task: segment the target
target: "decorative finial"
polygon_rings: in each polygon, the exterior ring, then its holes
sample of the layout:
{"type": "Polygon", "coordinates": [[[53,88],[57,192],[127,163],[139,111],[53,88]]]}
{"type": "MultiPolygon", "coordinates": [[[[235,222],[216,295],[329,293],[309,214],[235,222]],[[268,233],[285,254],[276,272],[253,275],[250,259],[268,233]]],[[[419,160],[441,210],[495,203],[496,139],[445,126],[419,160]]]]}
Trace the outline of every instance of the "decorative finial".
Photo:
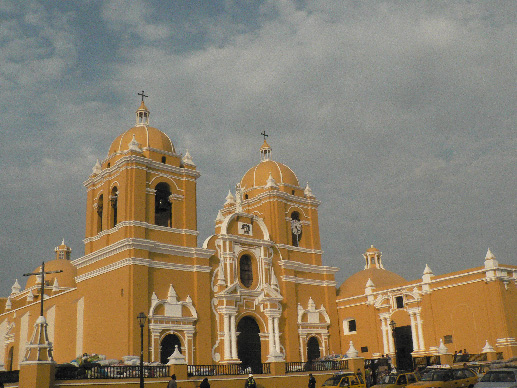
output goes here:
{"type": "Polygon", "coordinates": [[[276,182],[272,176],[271,171],[269,174],[269,178],[267,179],[266,188],[278,189],[278,184],[277,186],[276,182]]]}
{"type": "Polygon", "coordinates": [[[189,165],[194,167],[197,165],[195,165],[191,156],[188,149],[187,148],[185,155],[183,156],[182,161],[185,165],[189,165]]]}
{"type": "Polygon", "coordinates": [[[21,288],[20,284],[19,284],[17,279],[16,279],[14,284],[13,285],[11,289],[11,292],[12,294],[16,294],[20,292],[21,288]]]}
{"type": "Polygon", "coordinates": [[[228,195],[226,196],[226,200],[225,205],[230,205],[235,203],[235,199],[233,195],[229,189],[228,195]]]}
{"type": "Polygon", "coordinates": [[[138,143],[136,139],[135,134],[133,134],[133,138],[132,139],[128,145],[129,145],[129,150],[131,151],[142,152],[141,147],[140,149],[140,144],[138,143]]]}
{"type": "Polygon", "coordinates": [[[491,252],[490,248],[488,248],[487,253],[485,259],[486,260],[492,260],[496,258],[494,254],[491,252]]]}
{"type": "Polygon", "coordinates": [[[101,165],[98,159],[97,159],[96,163],[92,169],[93,174],[99,174],[101,171],[101,165]]]}
{"type": "Polygon", "coordinates": [[[308,197],[310,197],[308,198],[314,197],[314,196],[310,187],[309,188],[309,184],[307,181],[306,188],[304,190],[304,194],[308,197]]]}

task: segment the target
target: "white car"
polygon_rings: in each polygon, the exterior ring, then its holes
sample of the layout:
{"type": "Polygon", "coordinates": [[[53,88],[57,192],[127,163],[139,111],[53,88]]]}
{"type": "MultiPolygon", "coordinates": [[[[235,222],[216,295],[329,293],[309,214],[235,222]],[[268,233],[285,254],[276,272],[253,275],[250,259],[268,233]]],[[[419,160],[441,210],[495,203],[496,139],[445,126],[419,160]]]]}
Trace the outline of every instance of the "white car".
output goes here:
{"type": "Polygon", "coordinates": [[[500,369],[489,370],[484,376],[479,379],[478,383],[475,384],[474,388],[517,388],[517,368],[502,368],[500,369]]]}

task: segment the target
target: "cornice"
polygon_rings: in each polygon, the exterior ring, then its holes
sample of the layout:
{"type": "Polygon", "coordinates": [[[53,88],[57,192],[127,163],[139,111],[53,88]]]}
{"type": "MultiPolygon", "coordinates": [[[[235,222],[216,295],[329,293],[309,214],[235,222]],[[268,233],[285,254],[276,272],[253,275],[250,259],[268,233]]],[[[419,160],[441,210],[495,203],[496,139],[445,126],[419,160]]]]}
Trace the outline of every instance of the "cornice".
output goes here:
{"type": "Polygon", "coordinates": [[[333,274],[339,271],[339,268],[335,267],[313,265],[294,261],[286,260],[277,261],[281,268],[290,269],[300,272],[316,273],[323,274],[333,274]]]}
{"type": "Polygon", "coordinates": [[[290,251],[292,251],[304,253],[317,254],[321,255],[325,252],[321,250],[310,249],[301,247],[296,247],[291,245],[281,244],[274,244],[280,249],[286,249],[290,251]]]}
{"type": "Polygon", "coordinates": [[[331,286],[335,287],[337,282],[333,281],[326,281],[311,279],[300,278],[293,276],[287,276],[283,275],[285,276],[281,276],[281,280],[287,282],[291,282],[299,284],[313,285],[320,286],[331,286]]]}
{"type": "Polygon", "coordinates": [[[75,279],[77,283],[124,267],[130,265],[140,265],[148,267],[190,272],[211,272],[211,266],[195,265],[189,265],[163,262],[142,258],[130,257],[132,258],[126,258],[116,262],[78,276],[75,279]]]}
{"type": "Polygon", "coordinates": [[[214,250],[178,246],[169,244],[161,243],[146,239],[127,238],[122,240],[77,259],[73,260],[72,264],[79,268],[92,264],[98,261],[123,251],[131,249],[140,250],[146,250],[155,253],[161,253],[185,257],[191,257],[208,258],[215,254],[214,250]]]}
{"type": "Polygon", "coordinates": [[[103,231],[94,236],[86,238],[83,241],[85,244],[90,242],[99,240],[102,236],[111,234],[116,232],[120,229],[126,227],[142,227],[147,229],[154,230],[162,231],[170,233],[185,234],[197,236],[200,235],[198,231],[186,229],[180,229],[174,228],[155,225],[140,221],[120,221],[115,227],[103,231]]]}
{"type": "Polygon", "coordinates": [[[98,183],[111,176],[112,173],[118,170],[133,168],[139,168],[149,172],[157,172],[154,170],[158,170],[172,172],[181,175],[194,177],[196,179],[200,176],[199,172],[195,170],[163,164],[142,156],[134,155],[126,155],[121,158],[112,166],[103,170],[98,174],[94,176],[90,176],[83,184],[84,186],[88,187],[95,183],[98,183]],[[128,163],[139,163],[143,165],[143,167],[137,166],[122,166],[128,163]]]}

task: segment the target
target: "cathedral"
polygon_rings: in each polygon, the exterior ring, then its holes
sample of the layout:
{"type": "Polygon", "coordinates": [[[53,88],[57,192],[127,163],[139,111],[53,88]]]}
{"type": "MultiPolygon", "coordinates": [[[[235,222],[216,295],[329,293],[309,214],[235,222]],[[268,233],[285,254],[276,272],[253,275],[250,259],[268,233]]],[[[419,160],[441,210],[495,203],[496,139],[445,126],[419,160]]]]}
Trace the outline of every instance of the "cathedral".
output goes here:
{"type": "Polygon", "coordinates": [[[352,274],[339,286],[334,279],[338,268],[324,265],[319,234],[318,201],[308,185],[302,187],[296,175],[289,167],[274,160],[271,147],[264,141],[257,153],[257,164],[246,171],[217,214],[214,234],[198,246],[196,183],[200,175],[188,151],[181,155],[166,134],[150,125],[150,113],[142,98],[134,126],[117,137],[112,143],[104,160],[96,163],[84,185],[87,193],[84,256],[71,260],[71,249],[63,241],[55,250],[55,259],[36,269],[23,288],[15,278],[11,294],[0,299],[0,369],[15,370],[26,359],[42,307],[55,362],[66,363],[83,354],[101,354],[112,360],[140,353],[140,328],[136,318],[143,311],[146,316],[144,361],[166,363],[176,346],[189,365],[235,364],[259,372],[262,363],[277,361],[306,361],[345,354],[352,348],[359,357],[374,358],[389,354],[404,364],[414,357],[467,348],[472,353],[494,352],[505,358],[517,357],[517,266],[500,264],[490,250],[477,268],[436,276],[427,265],[420,280],[408,281],[383,267],[381,251],[372,246],[363,254],[364,269],[352,274]]]}

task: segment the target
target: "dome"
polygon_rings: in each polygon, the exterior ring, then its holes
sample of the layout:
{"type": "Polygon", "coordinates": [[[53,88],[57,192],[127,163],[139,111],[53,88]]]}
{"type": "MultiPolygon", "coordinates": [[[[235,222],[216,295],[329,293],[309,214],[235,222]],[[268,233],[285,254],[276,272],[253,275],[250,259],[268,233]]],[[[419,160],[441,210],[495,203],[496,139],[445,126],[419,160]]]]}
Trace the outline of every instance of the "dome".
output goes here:
{"type": "MultiPolygon", "coordinates": [[[[45,274],[45,281],[49,287],[54,284],[54,279],[57,278],[58,283],[59,287],[64,287],[71,288],[76,287],[75,277],[77,273],[76,267],[67,259],[56,259],[45,263],[45,272],[50,271],[57,271],[61,270],[64,272],[49,274],[45,274]]],[[[37,276],[29,276],[27,282],[26,289],[36,286],[37,276]]],[[[32,272],[36,273],[41,271],[41,266],[39,266],[32,272]]]]}
{"type": "Polygon", "coordinates": [[[129,145],[133,138],[139,143],[141,149],[146,148],[150,148],[157,151],[162,151],[168,153],[175,153],[174,147],[169,137],[161,131],[153,127],[147,126],[137,126],[130,129],[116,138],[111,145],[108,154],[108,156],[126,151],[129,149],[129,145]]]}
{"type": "Polygon", "coordinates": [[[261,156],[261,162],[247,171],[241,180],[240,185],[243,189],[248,190],[255,187],[263,187],[267,185],[267,182],[270,176],[274,179],[277,185],[287,185],[297,187],[299,187],[299,182],[294,172],[286,165],[271,160],[271,148],[265,140],[260,150],[261,156]]]}
{"type": "Polygon", "coordinates": [[[380,289],[391,288],[407,281],[401,276],[385,269],[375,268],[369,268],[358,272],[346,279],[339,288],[338,293],[340,297],[346,297],[364,294],[365,287],[368,279],[371,279],[376,289],[380,289]]]}

